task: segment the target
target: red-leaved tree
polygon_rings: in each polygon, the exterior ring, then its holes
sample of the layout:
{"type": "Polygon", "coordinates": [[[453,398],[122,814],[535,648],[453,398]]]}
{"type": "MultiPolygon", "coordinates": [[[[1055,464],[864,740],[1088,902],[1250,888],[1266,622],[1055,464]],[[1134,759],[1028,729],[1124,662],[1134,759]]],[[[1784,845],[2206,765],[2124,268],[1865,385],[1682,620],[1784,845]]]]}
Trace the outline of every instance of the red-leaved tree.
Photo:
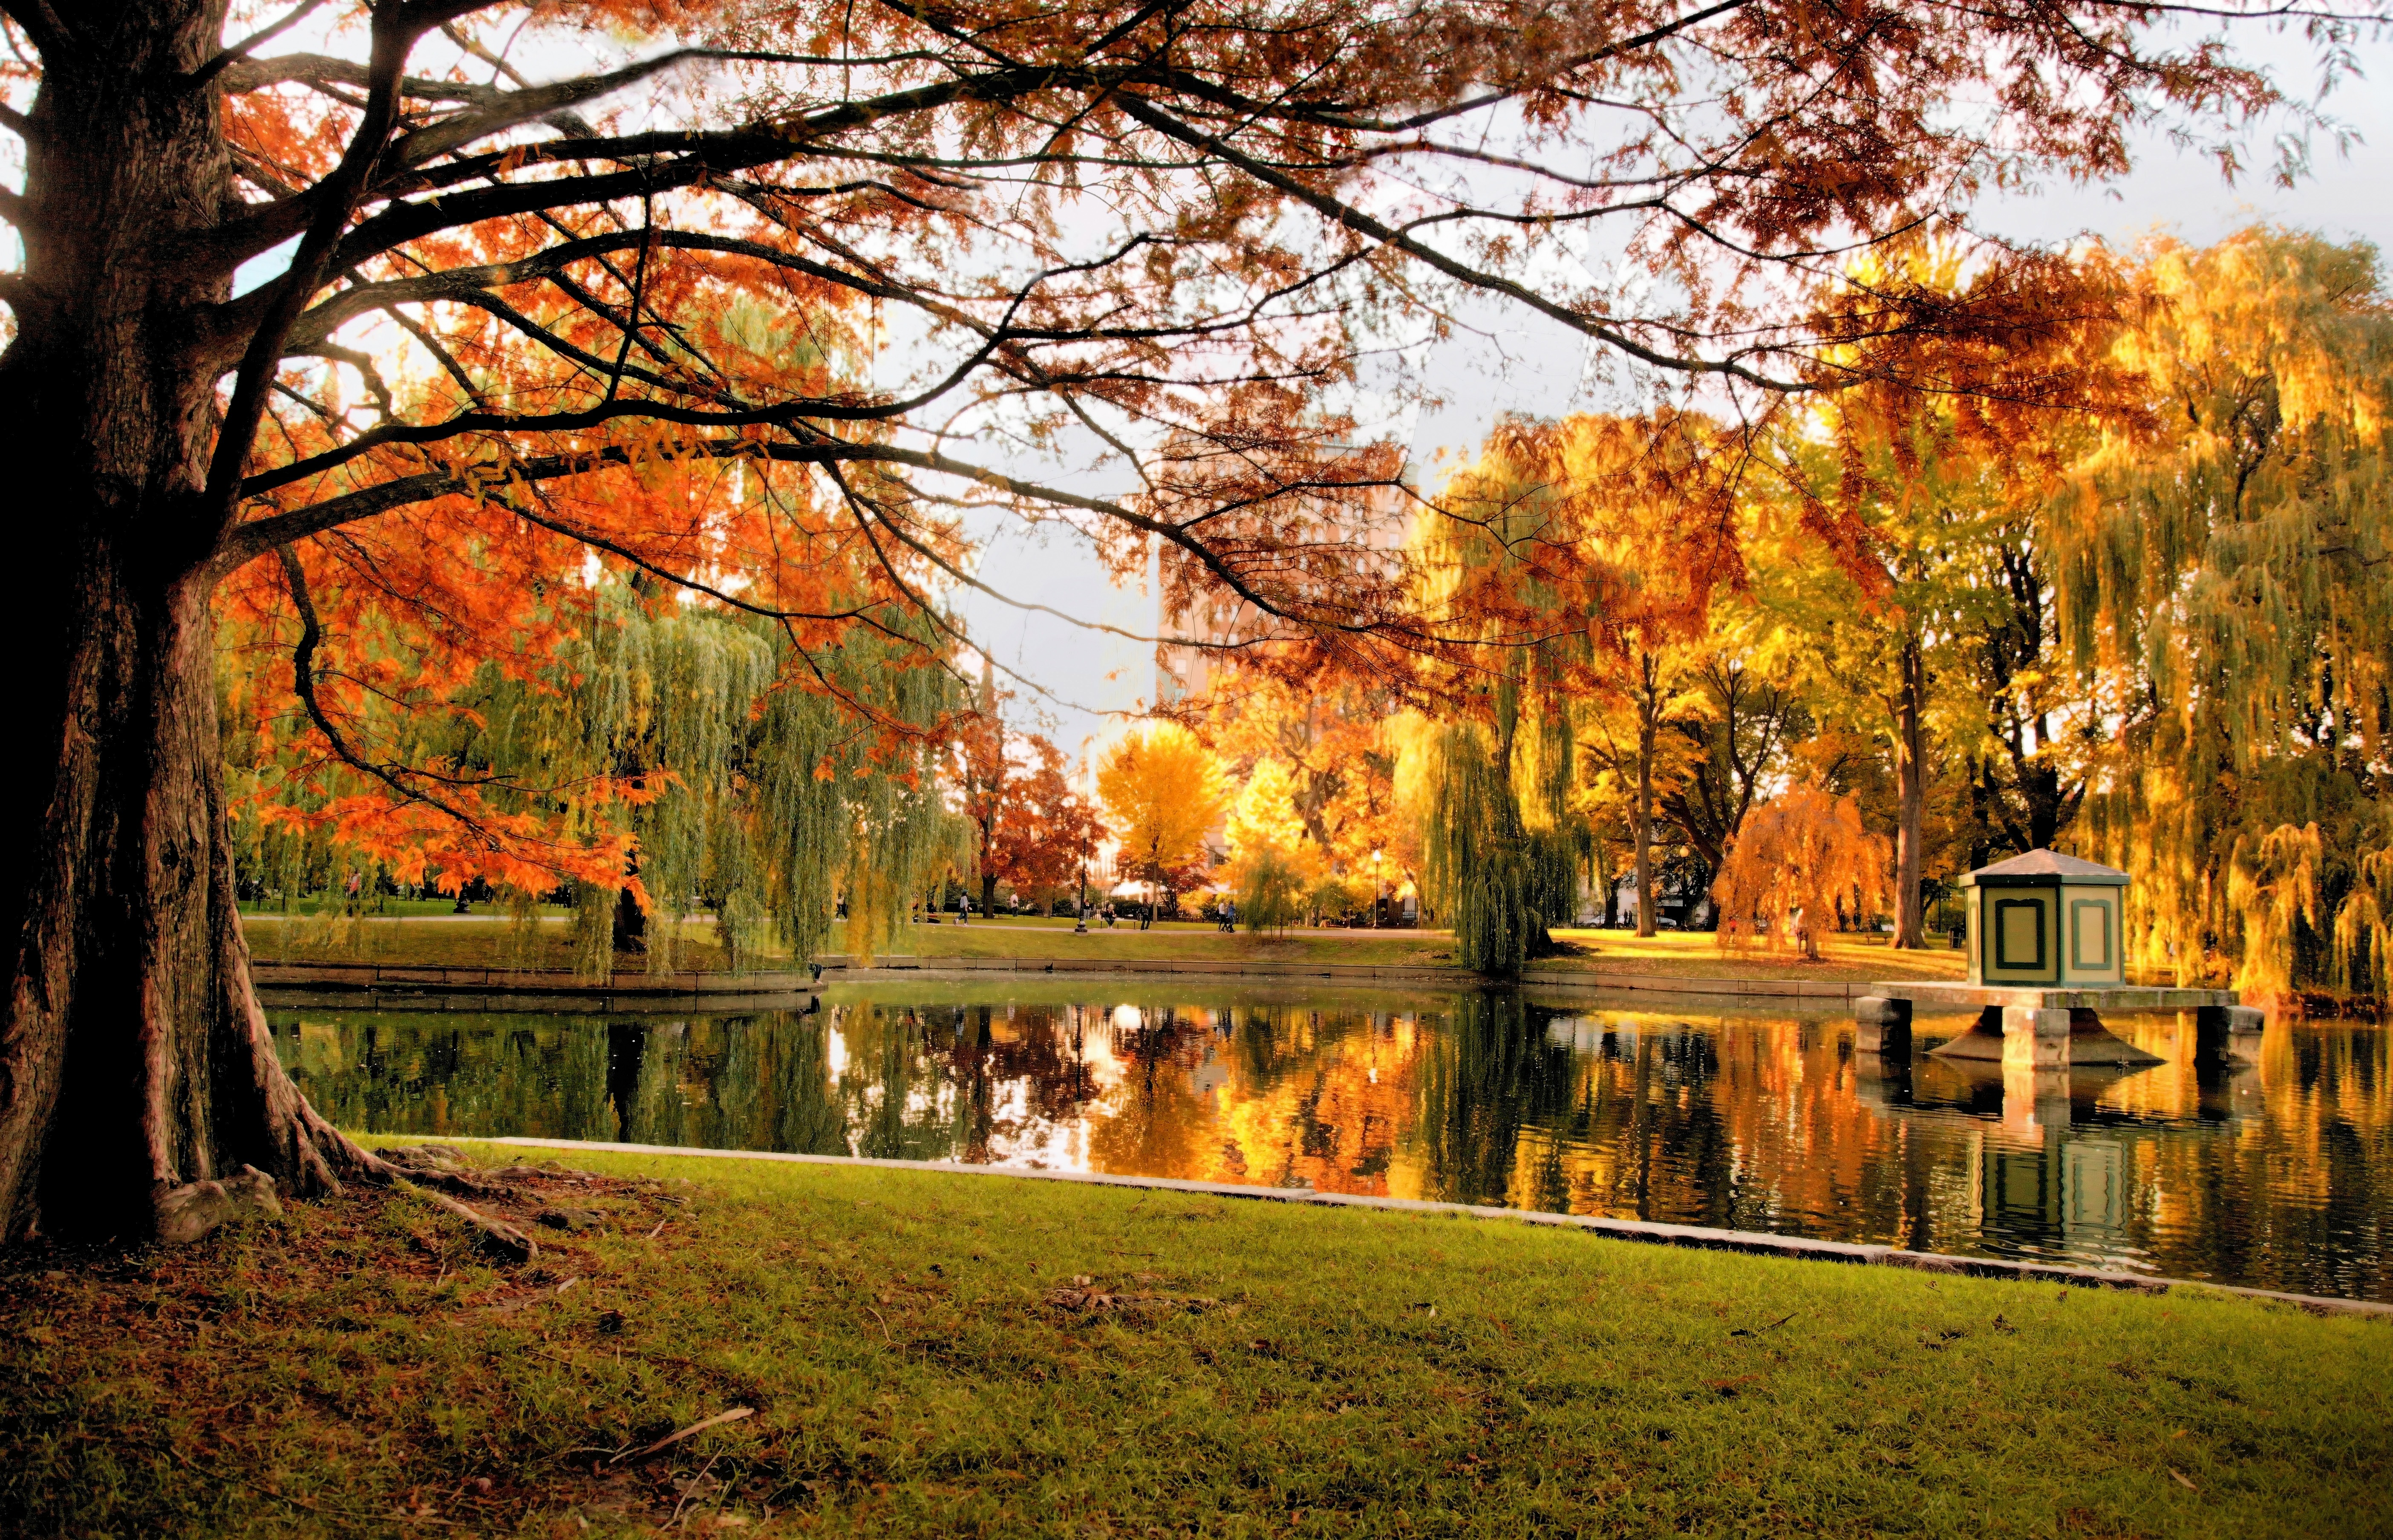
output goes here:
{"type": "Polygon", "coordinates": [[[995,877],[1051,906],[1056,894],[1077,882],[1081,868],[1102,839],[1103,831],[1096,811],[1072,786],[1064,754],[1042,735],[1024,734],[1019,740],[1019,755],[1008,782],[989,860],[995,877]]]}

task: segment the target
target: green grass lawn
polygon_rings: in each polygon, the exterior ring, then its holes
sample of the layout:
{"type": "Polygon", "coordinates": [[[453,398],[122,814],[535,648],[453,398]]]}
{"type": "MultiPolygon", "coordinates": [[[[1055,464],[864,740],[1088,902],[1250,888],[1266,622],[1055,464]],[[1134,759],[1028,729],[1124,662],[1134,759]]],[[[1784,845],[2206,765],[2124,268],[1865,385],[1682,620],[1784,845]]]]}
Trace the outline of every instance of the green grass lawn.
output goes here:
{"type": "MultiPolygon", "coordinates": [[[[286,917],[269,912],[243,914],[243,931],[255,959],[261,961],[362,961],[417,966],[571,969],[576,965],[569,917],[544,916],[527,923],[487,913],[464,917],[436,915],[391,918],[286,917]]],[[[713,971],[726,966],[711,925],[687,925],[673,962],[676,967],[713,971]]],[[[625,953],[617,958],[618,972],[634,975],[647,968],[646,957],[625,953]]],[[[759,966],[788,965],[785,952],[752,959],[759,966]]]]}
{"type": "Polygon", "coordinates": [[[1822,959],[1807,963],[1790,954],[1755,949],[1741,953],[1722,950],[1715,935],[1706,933],[1666,933],[1641,939],[1630,932],[1569,929],[1551,933],[1570,948],[1570,955],[1537,964],[1541,968],[1590,969],[1597,972],[1709,977],[1787,978],[1825,982],[1864,982],[1874,980],[1965,980],[1968,956],[1934,937],[1928,951],[1897,951],[1886,934],[1833,933],[1821,939],[1822,959]]]}
{"type": "MultiPolygon", "coordinates": [[[[1076,935],[1070,920],[1026,917],[958,924],[947,922],[907,926],[893,955],[924,958],[1094,958],[1133,962],[1171,959],[1311,962],[1414,968],[1455,968],[1451,934],[1433,931],[1289,931],[1280,934],[1223,933],[1202,923],[1166,924],[1142,933],[1129,920],[1076,935]]],[[[551,916],[526,926],[501,916],[370,918],[347,921],[253,913],[243,919],[255,957],[267,961],[334,959],[473,967],[570,968],[566,920],[551,916]]],[[[1626,932],[1567,930],[1554,933],[1567,951],[1536,966],[1604,972],[1846,981],[1876,979],[1960,979],[1966,972],[1964,955],[1946,949],[1897,953],[1881,934],[1827,937],[1820,963],[1805,963],[1779,954],[1725,952],[1710,934],[1668,933],[1644,940],[1626,932]]],[[[710,923],[686,924],[674,966],[712,971],[726,965],[710,923]]],[[[752,966],[788,966],[787,953],[766,948],[749,959],[752,966]]],[[[646,969],[646,959],[627,954],[618,959],[618,972],[634,974],[646,969]]],[[[848,950],[843,925],[834,925],[830,952],[848,950]]]]}
{"type": "MultiPolygon", "coordinates": [[[[1278,934],[1222,932],[1209,925],[1170,926],[1141,932],[1127,919],[1109,929],[1096,922],[1086,934],[1074,934],[1070,922],[1000,920],[907,926],[892,952],[920,958],[1100,958],[1129,961],[1170,959],[1299,961],[1384,966],[1454,968],[1452,936],[1445,932],[1290,931],[1278,934]]],[[[844,936],[834,934],[834,949],[846,950],[844,936]]]]}
{"type": "MultiPolygon", "coordinates": [[[[453,916],[457,913],[454,899],[437,896],[419,898],[381,895],[363,898],[359,910],[368,918],[382,919],[453,916]]],[[[271,903],[244,903],[239,907],[244,916],[303,920],[339,917],[347,906],[342,901],[318,894],[298,901],[287,909],[271,903]]],[[[504,917],[503,907],[486,902],[469,906],[468,914],[484,918],[504,917]]],[[[569,918],[571,911],[562,905],[540,905],[536,912],[546,918],[569,918]]]]}
{"type": "Polygon", "coordinates": [[[526,1199],[598,1209],[605,1230],[550,1239],[530,1270],[477,1261],[460,1225],[410,1196],[359,1193],[175,1252],[79,1258],[17,1251],[0,1259],[0,1531],[12,1534],[310,1533],[639,1534],[660,1528],[780,1535],[1524,1534],[2373,1535],[2393,1532],[2393,1325],[2187,1290],[2162,1298],[1671,1250],[1524,1226],[917,1172],[587,1154],[572,1163],[664,1185],[548,1189],[526,1199]],[[754,1410],[642,1458],[611,1459],[739,1406],[754,1410]],[[1086,1291],[1146,1301],[1105,1311],[1086,1291]]]}

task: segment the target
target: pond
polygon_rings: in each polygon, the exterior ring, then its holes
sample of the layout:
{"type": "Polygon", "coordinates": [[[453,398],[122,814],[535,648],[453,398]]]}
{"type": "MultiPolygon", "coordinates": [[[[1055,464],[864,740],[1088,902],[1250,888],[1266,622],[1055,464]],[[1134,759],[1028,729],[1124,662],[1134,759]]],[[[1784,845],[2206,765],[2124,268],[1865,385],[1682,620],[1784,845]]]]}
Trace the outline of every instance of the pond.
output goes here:
{"type": "Polygon", "coordinates": [[[1701,1224],[1942,1251],[2069,1262],[2310,1293],[2393,1301],[2393,1098],[2386,1028],[2352,1021],[2270,1024],[2257,1066],[2198,1070],[2170,1018],[2112,1024],[2173,1062],[2135,1073],[2091,1070],[2035,1077],[1925,1056],[1966,1020],[1923,1018],[1909,1065],[1856,1054],[1849,1019],[1637,1005],[1628,1009],[1539,995],[1286,991],[1135,981],[831,987],[811,1013],[573,1015],[351,1010],[335,1003],[271,1009],[277,1046],[315,1104],[343,1127],[425,1135],[529,1135],[1153,1175],[1701,1224]]]}

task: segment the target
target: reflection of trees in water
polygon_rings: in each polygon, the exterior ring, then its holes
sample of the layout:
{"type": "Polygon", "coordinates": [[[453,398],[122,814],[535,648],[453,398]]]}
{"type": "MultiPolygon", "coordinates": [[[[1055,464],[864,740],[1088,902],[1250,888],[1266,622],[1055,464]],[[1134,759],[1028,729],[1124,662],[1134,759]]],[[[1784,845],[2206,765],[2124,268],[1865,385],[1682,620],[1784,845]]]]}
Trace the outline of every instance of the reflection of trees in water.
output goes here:
{"type": "Polygon", "coordinates": [[[1738,1148],[1720,1104],[1719,1044],[1712,1036],[1685,1028],[1645,1028],[1628,1033],[1607,1032],[1576,1091],[1567,1129],[1575,1142],[1612,1150],[1614,1159],[1576,1184],[1574,1203],[1601,1211],[1678,1221],[1728,1226],[1737,1194],[1738,1148]]]}
{"type": "Polygon", "coordinates": [[[1092,1094],[1092,1081],[1080,1051],[1088,1028],[1081,1007],[878,1007],[867,999],[840,1009],[839,1023],[848,1059],[837,1090],[860,1153],[878,1157],[987,1160],[1045,1129],[1070,1123],[1092,1094]]]}
{"type": "Polygon", "coordinates": [[[1071,1123],[1095,1092],[1083,1055],[1091,1009],[1078,1006],[997,1007],[958,1007],[944,1047],[933,1029],[928,1043],[957,1088],[961,1110],[955,1156],[978,1164],[994,1159],[1033,1127],[1051,1128],[1071,1123]]]}
{"type": "Polygon", "coordinates": [[[845,1114],[832,1095],[820,1020],[784,1013],[687,1021],[467,1013],[380,1014],[302,1012],[276,1025],[277,1045],[310,1100],[337,1123],[373,1131],[461,1136],[513,1135],[845,1154],[845,1114]]]}
{"type": "Polygon", "coordinates": [[[703,1042],[721,1041],[720,1058],[705,1079],[718,1128],[710,1144],[810,1154],[848,1154],[844,1112],[838,1104],[830,1073],[827,1050],[829,1027],[820,1017],[777,1012],[726,1019],[703,1042]]]}
{"type": "Polygon", "coordinates": [[[1565,1015],[1493,993],[1435,1001],[1419,1015],[1291,1006],[895,1005],[862,999],[823,1014],[635,1019],[509,1014],[276,1011],[275,1041],[306,1094],[342,1126],[427,1135],[517,1134],[922,1158],[1084,1160],[1094,1168],[1530,1206],[1958,1250],[2116,1260],[2169,1273],[2322,1292],[2393,1297],[2393,1086],[2386,1031],[2343,1023],[2269,1032],[2263,1064],[2233,1074],[2185,1064],[2112,1081],[2076,1076],[2042,1122],[2021,1121],[2000,1077],[1925,1060],[1900,1075],[1857,1061],[1842,1024],[1785,1020],[1691,1024],[1615,1011],[1565,1015]]]}
{"type": "Polygon", "coordinates": [[[1198,1143],[1213,1152],[1210,1174],[1225,1180],[1303,1186],[1327,1191],[1388,1196],[1394,1186],[1396,1144],[1414,1122],[1416,1047],[1422,1039],[1421,1016],[1357,1009],[1266,1006],[1238,1010],[1224,1024],[1224,1045],[1206,1072],[1217,1096],[1212,1126],[1197,1131],[1198,1143]]]}
{"type": "Polygon", "coordinates": [[[1477,1082],[1459,1078],[1432,1053],[1435,1097],[1422,1101],[1423,1132],[1470,1119],[1476,1166],[1456,1166],[1457,1141],[1424,1142],[1424,1190],[1559,1211],[1867,1239],[1901,1239],[1913,1218],[1927,1213],[1932,1158],[1903,1127],[1859,1105],[1847,1038],[1821,1022],[1752,1021],[1732,1030],[1629,1012],[1564,1013],[1530,1006],[1488,1047],[1486,1038],[1509,1017],[1484,1008],[1456,1015],[1451,1052],[1484,1064],[1477,1082]],[[1510,1169],[1502,1163],[1509,1131],[1518,1149],[1510,1169]]]}
{"type": "Polygon", "coordinates": [[[611,1139],[616,1127],[608,1106],[608,1040],[597,1019],[583,1017],[427,1013],[419,1019],[361,1012],[309,1012],[278,1022],[273,1032],[278,1050],[310,1103],[339,1126],[376,1131],[460,1135],[520,1133],[575,1139],[611,1139]]]}
{"type": "Polygon", "coordinates": [[[688,1024],[681,1021],[642,1023],[645,1042],[628,1114],[633,1142],[682,1145],[705,1145],[704,1132],[692,1130],[683,1090],[688,1053],[688,1024]]]}
{"type": "Polygon", "coordinates": [[[2172,1221],[2151,1259],[2162,1272],[2208,1268],[2208,1274],[2292,1290],[2393,1298],[2393,1031],[2347,1023],[2321,1023],[2295,1030],[2269,1029],[2259,1065],[2236,1082],[2199,1088],[2204,1103],[2240,1114],[2228,1138],[2120,1129],[2129,1169],[2144,1191],[2167,1194],[2172,1221]]]}
{"type": "Polygon", "coordinates": [[[1422,1197],[1445,1201],[1503,1203],[1510,1201],[1514,1165],[1526,1129],[1550,1127],[1563,1119],[1572,1106],[1571,1051],[1550,1040],[1546,1026],[1553,1014],[1506,993],[1459,996],[1445,1015],[1443,1033],[1428,1039],[1416,1067],[1417,1108],[1412,1151],[1419,1164],[1422,1197]]]}
{"type": "Polygon", "coordinates": [[[1214,1111],[1198,1087],[1196,1074],[1212,1051],[1214,1036],[1211,1012],[1168,1005],[1138,1007],[1132,1025],[1114,1012],[1107,1016],[1108,1049],[1122,1077],[1105,1099],[1105,1116],[1092,1122],[1089,1130],[1091,1164],[1099,1170],[1178,1177],[1210,1164],[1204,1148],[1214,1111]]]}

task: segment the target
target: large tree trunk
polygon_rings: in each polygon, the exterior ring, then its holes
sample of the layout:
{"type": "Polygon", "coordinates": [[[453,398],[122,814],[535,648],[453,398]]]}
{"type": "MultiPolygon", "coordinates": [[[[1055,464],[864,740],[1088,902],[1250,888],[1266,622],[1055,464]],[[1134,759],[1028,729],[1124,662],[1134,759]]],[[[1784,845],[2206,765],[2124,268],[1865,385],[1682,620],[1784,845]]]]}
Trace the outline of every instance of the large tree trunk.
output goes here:
{"type": "Polygon", "coordinates": [[[645,953],[647,949],[647,914],[639,906],[632,890],[626,888],[619,891],[610,918],[610,946],[613,953],[645,953]]]}
{"type": "Polygon", "coordinates": [[[91,541],[74,571],[72,623],[43,653],[19,659],[63,680],[64,728],[49,735],[48,795],[10,808],[11,892],[20,895],[6,1020],[0,1023],[0,1223],[10,1239],[40,1233],[143,1238],[156,1231],[162,1200],[186,1184],[260,1168],[286,1190],[319,1191],[333,1184],[333,1160],[350,1156],[346,1142],[320,1125],[281,1068],[249,977],[225,821],[205,579],[194,573],[163,581],[105,541],[91,541]]]}
{"type": "Polygon", "coordinates": [[[1896,915],[1895,947],[1917,949],[1925,946],[1921,879],[1925,775],[1925,663],[1923,648],[1916,638],[1905,641],[1899,659],[1900,678],[1895,706],[1897,790],[1899,813],[1895,881],[1896,915]]]}
{"type": "Polygon", "coordinates": [[[219,46],[222,0],[168,0],[145,7],[73,7],[87,45],[46,60],[27,137],[26,192],[12,218],[25,238],[24,272],[10,295],[20,330],[0,362],[0,416],[20,515],[11,530],[22,581],[3,621],[22,728],[16,757],[29,791],[0,808],[0,920],[9,947],[7,1005],[0,1018],[0,1236],[155,1234],[177,1190],[254,1165],[299,1192],[330,1186],[335,1163],[379,1167],[320,1122],[281,1071],[248,976],[225,821],[208,594],[224,520],[203,499],[223,359],[208,352],[190,317],[229,295],[229,275],[174,266],[177,238],[215,223],[230,193],[216,93],[177,85],[219,46]]]}
{"type": "Polygon", "coordinates": [[[1643,659],[1639,704],[1638,786],[1633,819],[1635,876],[1638,902],[1636,933],[1641,938],[1656,935],[1656,902],[1652,888],[1651,838],[1654,798],[1653,771],[1657,744],[1660,703],[1655,662],[1649,654],[1643,659]]]}

